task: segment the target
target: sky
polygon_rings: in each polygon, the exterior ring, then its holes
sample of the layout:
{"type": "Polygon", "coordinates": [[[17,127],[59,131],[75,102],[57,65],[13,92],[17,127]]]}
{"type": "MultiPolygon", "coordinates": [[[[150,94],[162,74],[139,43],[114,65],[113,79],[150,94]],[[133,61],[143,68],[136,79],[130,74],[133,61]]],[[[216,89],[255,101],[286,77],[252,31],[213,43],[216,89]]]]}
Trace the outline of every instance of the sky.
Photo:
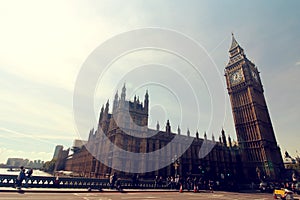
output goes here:
{"type": "MultiPolygon", "coordinates": [[[[239,1],[235,0],[221,1],[182,1],[170,0],[162,1],[156,0],[108,1],[0,1],[0,120],[0,163],[6,163],[7,158],[12,157],[47,160],[51,160],[56,145],[62,145],[66,148],[71,147],[74,139],[87,139],[88,128],[95,127],[101,106],[109,99],[111,104],[116,90],[120,92],[122,85],[126,83],[127,97],[132,99],[136,93],[142,102],[147,89],[150,96],[150,108],[149,127],[154,128],[158,120],[162,129],[169,118],[173,133],[180,126],[184,135],[188,128],[194,136],[197,130],[202,138],[206,130],[210,139],[212,135],[218,137],[222,128],[233,138],[236,138],[230,105],[223,75],[225,66],[228,62],[232,31],[250,60],[258,67],[265,92],[265,96],[278,143],[283,151],[288,151],[294,157],[299,152],[300,108],[300,89],[298,77],[300,76],[300,40],[299,1],[239,1]],[[200,46],[202,50],[199,55],[201,59],[199,74],[182,57],[160,49],[142,49],[130,52],[112,61],[106,71],[98,80],[95,94],[88,94],[93,96],[94,120],[85,120],[85,130],[80,132],[74,119],[74,95],[79,75],[83,66],[92,61],[101,68],[101,61],[95,59],[103,44],[108,41],[116,42],[118,36],[137,30],[143,30],[149,27],[162,30],[166,33],[178,34],[189,38],[200,46]],[[217,92],[220,98],[214,98],[215,85],[222,86],[222,90],[217,92]],[[214,120],[211,113],[217,114],[221,119],[214,120]]],[[[136,42],[144,36],[135,39],[131,38],[127,42],[114,44],[115,49],[108,49],[103,58],[117,49],[136,42]]],[[[168,40],[162,34],[156,41],[172,46],[182,45],[173,41],[171,36],[168,40]]],[[[195,52],[189,50],[189,55],[195,52]]],[[[90,78],[86,77],[87,84],[90,78]]]]}

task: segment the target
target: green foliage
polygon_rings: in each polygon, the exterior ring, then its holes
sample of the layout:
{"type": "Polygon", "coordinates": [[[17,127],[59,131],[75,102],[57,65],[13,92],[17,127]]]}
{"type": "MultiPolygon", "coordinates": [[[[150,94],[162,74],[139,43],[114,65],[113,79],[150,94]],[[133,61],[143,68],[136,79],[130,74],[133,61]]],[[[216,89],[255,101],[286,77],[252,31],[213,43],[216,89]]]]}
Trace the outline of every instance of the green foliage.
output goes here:
{"type": "Polygon", "coordinates": [[[48,161],[44,163],[43,167],[43,171],[50,173],[53,173],[55,168],[56,159],[52,159],[51,161],[48,161]]]}

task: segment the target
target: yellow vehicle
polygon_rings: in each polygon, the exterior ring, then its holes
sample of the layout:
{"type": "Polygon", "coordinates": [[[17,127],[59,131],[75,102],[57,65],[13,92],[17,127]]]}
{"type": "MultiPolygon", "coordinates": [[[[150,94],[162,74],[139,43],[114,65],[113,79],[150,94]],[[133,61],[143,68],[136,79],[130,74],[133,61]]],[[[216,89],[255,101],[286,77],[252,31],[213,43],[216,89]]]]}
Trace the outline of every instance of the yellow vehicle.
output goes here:
{"type": "Polygon", "coordinates": [[[273,194],[274,198],[275,199],[290,200],[294,200],[293,196],[293,192],[287,189],[283,188],[279,189],[275,189],[273,194]]]}

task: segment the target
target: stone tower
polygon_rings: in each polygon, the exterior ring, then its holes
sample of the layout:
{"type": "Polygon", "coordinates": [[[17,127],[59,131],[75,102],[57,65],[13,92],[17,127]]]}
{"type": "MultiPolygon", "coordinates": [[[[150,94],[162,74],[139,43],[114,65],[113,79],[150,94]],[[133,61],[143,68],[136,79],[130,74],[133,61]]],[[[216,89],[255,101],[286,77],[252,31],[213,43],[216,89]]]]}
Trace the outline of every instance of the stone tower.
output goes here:
{"type": "Polygon", "coordinates": [[[142,129],[147,129],[148,123],[148,115],[149,99],[149,95],[147,90],[145,94],[144,105],[139,99],[139,97],[134,96],[134,100],[132,101],[126,100],[126,88],[125,83],[122,89],[121,95],[120,99],[118,93],[119,92],[116,92],[113,104],[113,119],[111,119],[111,121],[110,130],[118,127],[121,128],[142,129]]]}
{"type": "Polygon", "coordinates": [[[242,156],[242,160],[244,164],[244,175],[248,178],[256,179],[261,179],[264,177],[271,179],[278,179],[283,169],[283,163],[280,151],[280,149],[277,144],[273,128],[267,106],[264,95],[264,91],[258,69],[246,56],[243,49],[238,43],[232,33],[232,43],[229,52],[230,56],[229,61],[225,69],[225,74],[228,92],[229,93],[236,132],[239,145],[241,149],[242,156]]]}

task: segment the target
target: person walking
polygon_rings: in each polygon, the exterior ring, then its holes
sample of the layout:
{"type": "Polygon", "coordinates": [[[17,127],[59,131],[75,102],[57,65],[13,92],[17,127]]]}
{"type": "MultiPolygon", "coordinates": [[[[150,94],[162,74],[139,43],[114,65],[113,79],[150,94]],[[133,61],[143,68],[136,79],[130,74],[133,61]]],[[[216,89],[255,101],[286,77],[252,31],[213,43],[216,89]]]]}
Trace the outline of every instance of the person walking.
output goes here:
{"type": "Polygon", "coordinates": [[[170,183],[171,183],[170,187],[172,187],[169,189],[175,189],[175,181],[174,177],[171,176],[170,179],[170,183]]]}
{"type": "Polygon", "coordinates": [[[138,189],[139,181],[139,175],[138,174],[134,174],[132,177],[132,187],[136,189],[137,187],[138,189]]]}
{"type": "Polygon", "coordinates": [[[117,178],[116,182],[115,185],[116,183],[116,188],[118,191],[122,191],[121,183],[121,179],[119,178],[117,178]]]}
{"type": "Polygon", "coordinates": [[[158,187],[161,188],[162,188],[163,184],[163,180],[162,176],[160,176],[158,182],[158,187]]]}
{"type": "Polygon", "coordinates": [[[110,185],[111,189],[114,189],[115,183],[117,179],[117,177],[116,173],[115,173],[111,175],[110,178],[110,185]]]}
{"type": "Polygon", "coordinates": [[[30,179],[33,173],[33,169],[31,168],[27,170],[26,175],[25,187],[28,187],[28,182],[30,179]]]}
{"type": "Polygon", "coordinates": [[[22,165],[20,168],[20,172],[18,176],[17,177],[16,181],[17,189],[21,189],[22,183],[22,182],[26,177],[25,173],[25,169],[22,165]]]}
{"type": "Polygon", "coordinates": [[[158,176],[155,176],[154,183],[154,188],[157,189],[158,188],[158,184],[159,180],[158,176]]]}
{"type": "Polygon", "coordinates": [[[180,187],[179,180],[180,182],[179,178],[180,180],[179,175],[177,175],[174,180],[175,182],[175,189],[179,189],[180,187]]]}
{"type": "Polygon", "coordinates": [[[211,193],[215,192],[213,190],[214,182],[211,180],[208,181],[209,187],[209,189],[211,193]]]}
{"type": "Polygon", "coordinates": [[[31,168],[27,170],[26,174],[29,179],[31,177],[33,173],[33,169],[31,168]]]}

